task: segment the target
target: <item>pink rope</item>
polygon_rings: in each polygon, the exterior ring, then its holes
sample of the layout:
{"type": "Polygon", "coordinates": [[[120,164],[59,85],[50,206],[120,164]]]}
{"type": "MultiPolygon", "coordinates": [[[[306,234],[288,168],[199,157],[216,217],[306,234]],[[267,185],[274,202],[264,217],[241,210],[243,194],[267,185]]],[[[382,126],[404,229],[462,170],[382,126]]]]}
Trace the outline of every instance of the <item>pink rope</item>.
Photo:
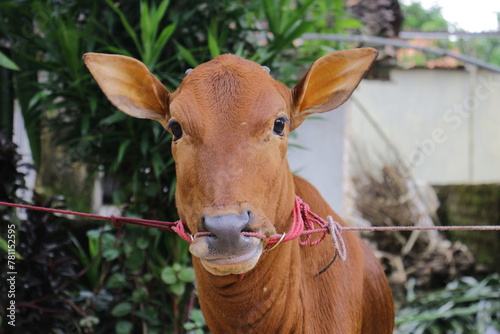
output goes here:
{"type": "MultiPolygon", "coordinates": [[[[328,216],[326,221],[310,210],[309,206],[305,203],[297,196],[295,196],[295,204],[292,213],[292,221],[289,233],[277,234],[269,236],[260,233],[252,232],[242,232],[243,235],[268,240],[265,251],[269,251],[281,243],[292,240],[299,239],[299,243],[302,247],[308,245],[312,246],[316,245],[325,239],[326,235],[330,234],[335,247],[336,253],[344,262],[347,256],[347,252],[344,239],[341,234],[345,231],[413,231],[417,230],[424,231],[435,230],[439,231],[462,230],[470,230],[483,231],[500,230],[500,225],[482,226],[411,226],[357,227],[343,226],[333,220],[331,216],[328,216]],[[312,241],[312,234],[323,233],[319,239],[312,241]],[[305,237],[302,241],[298,238],[305,237]]],[[[123,217],[107,216],[34,206],[4,202],[0,202],[0,205],[39,211],[86,217],[87,218],[111,221],[115,227],[121,227],[125,224],[129,224],[160,229],[175,232],[183,239],[191,243],[195,237],[213,235],[209,232],[198,232],[194,236],[186,231],[182,221],[171,222],[123,217]]]]}
{"type": "Polygon", "coordinates": [[[111,221],[114,226],[120,228],[125,224],[147,227],[176,232],[180,237],[189,242],[193,241],[191,235],[185,231],[182,221],[170,222],[166,222],[154,220],[141,219],[125,217],[107,216],[79,212],[67,210],[49,208],[4,202],[0,202],[0,205],[4,206],[20,208],[31,210],[77,216],[93,219],[97,219],[111,221]]]}

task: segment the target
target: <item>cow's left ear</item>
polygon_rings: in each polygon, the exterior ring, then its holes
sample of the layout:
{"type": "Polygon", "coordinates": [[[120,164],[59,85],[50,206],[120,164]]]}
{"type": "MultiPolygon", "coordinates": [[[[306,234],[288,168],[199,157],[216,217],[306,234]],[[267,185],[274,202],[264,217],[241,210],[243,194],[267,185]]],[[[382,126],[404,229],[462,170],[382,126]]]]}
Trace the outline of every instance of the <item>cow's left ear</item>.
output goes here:
{"type": "Polygon", "coordinates": [[[343,104],[350,96],[370,67],[378,54],[377,50],[370,48],[362,48],[334,52],[322,57],[313,63],[308,72],[292,90],[294,106],[292,112],[292,130],[299,126],[309,115],[333,110],[343,104]]]}

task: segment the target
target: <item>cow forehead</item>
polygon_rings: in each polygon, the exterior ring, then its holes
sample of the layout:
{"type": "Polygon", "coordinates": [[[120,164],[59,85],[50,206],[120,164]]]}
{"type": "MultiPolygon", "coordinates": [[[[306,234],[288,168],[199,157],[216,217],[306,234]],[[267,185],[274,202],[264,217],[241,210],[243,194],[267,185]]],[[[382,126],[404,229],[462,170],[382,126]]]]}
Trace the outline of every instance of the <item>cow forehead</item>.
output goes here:
{"type": "Polygon", "coordinates": [[[173,116],[199,119],[204,121],[219,122],[224,121],[260,123],[264,122],[285,110],[290,93],[288,88],[271,77],[261,65],[234,55],[227,54],[219,56],[208,62],[200,65],[187,75],[174,95],[171,101],[173,116]]]}

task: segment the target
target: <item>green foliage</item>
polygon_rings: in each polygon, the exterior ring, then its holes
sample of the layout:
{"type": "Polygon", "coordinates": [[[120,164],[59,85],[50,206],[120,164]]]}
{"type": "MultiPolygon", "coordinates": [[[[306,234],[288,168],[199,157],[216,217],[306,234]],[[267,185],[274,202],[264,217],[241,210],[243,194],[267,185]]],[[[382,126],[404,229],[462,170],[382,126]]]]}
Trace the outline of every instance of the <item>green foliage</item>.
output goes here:
{"type": "MultiPolygon", "coordinates": [[[[345,1],[341,0],[333,0],[331,1],[315,1],[311,6],[311,11],[309,14],[312,25],[311,31],[318,33],[339,34],[357,33],[363,26],[362,22],[351,13],[346,10],[345,5],[345,1]]],[[[306,63],[310,63],[320,57],[332,52],[343,49],[349,48],[348,42],[327,42],[323,41],[307,40],[300,48],[301,60],[306,63]]],[[[296,63],[291,65],[296,68],[298,64],[296,63]]],[[[294,81],[301,78],[293,77],[294,81]]]]}
{"type": "Polygon", "coordinates": [[[465,278],[450,283],[442,290],[417,296],[410,280],[406,305],[398,313],[396,320],[398,327],[397,333],[409,333],[413,334],[424,333],[486,333],[488,328],[500,331],[500,278],[497,273],[479,281],[473,278],[465,278]]]}
{"type": "Polygon", "coordinates": [[[253,58],[259,63],[271,62],[280,52],[292,46],[292,42],[306,32],[310,30],[313,24],[311,21],[305,20],[307,11],[309,11],[314,0],[299,1],[292,3],[292,0],[262,0],[262,6],[271,36],[266,34],[267,40],[267,47],[259,49],[253,58]]]}
{"type": "Polygon", "coordinates": [[[119,317],[127,315],[131,313],[132,309],[131,303],[127,302],[122,302],[116,305],[115,305],[111,311],[111,314],[116,317],[119,317]]]}
{"type": "Polygon", "coordinates": [[[315,10],[313,11],[315,26],[315,31],[322,32],[345,34],[351,32],[355,29],[363,29],[363,23],[353,15],[346,11],[344,0],[334,0],[332,1],[321,1],[317,2],[315,10]]]}
{"type": "Polygon", "coordinates": [[[191,313],[190,318],[189,316],[189,321],[184,324],[184,329],[188,330],[190,334],[200,334],[204,333],[203,329],[206,325],[205,320],[201,311],[202,310],[194,309],[191,313]]]}
{"type": "Polygon", "coordinates": [[[29,101],[38,91],[37,87],[33,83],[37,80],[36,73],[32,72],[33,64],[27,60],[25,55],[28,54],[35,57],[36,50],[31,43],[33,35],[32,19],[34,14],[30,7],[30,2],[21,0],[0,1],[0,45],[3,54],[9,58],[12,62],[8,67],[17,67],[21,70],[14,72],[9,76],[2,75],[1,79],[2,83],[1,89],[2,95],[0,105],[0,126],[8,129],[12,127],[11,125],[13,118],[14,99],[16,98],[21,107],[25,121],[25,125],[27,132],[35,165],[39,166],[41,150],[40,143],[40,117],[36,114],[28,110],[29,101]],[[14,90],[13,94],[9,93],[12,87],[14,90]]]}
{"type": "MultiPolygon", "coordinates": [[[[420,3],[416,2],[409,5],[401,4],[405,17],[403,23],[402,30],[409,31],[438,32],[440,31],[447,32],[452,28],[452,25],[444,19],[440,7],[436,6],[429,9],[424,9],[420,3]]],[[[407,60],[403,60],[403,63],[409,61],[417,66],[426,66],[427,60],[438,59],[442,57],[441,55],[418,53],[407,60]]],[[[446,39],[440,40],[430,41],[428,46],[433,46],[437,48],[448,49],[453,49],[453,43],[446,39]]]]}
{"type": "MultiPolygon", "coordinates": [[[[0,256],[0,267],[4,269],[0,273],[0,279],[5,282],[15,276],[15,290],[10,289],[10,284],[0,284],[0,293],[2,297],[2,308],[0,308],[0,332],[12,332],[12,327],[6,323],[12,319],[6,318],[7,312],[6,307],[9,300],[16,302],[16,332],[29,333],[43,333],[47,327],[57,331],[64,332],[68,323],[66,313],[71,313],[71,307],[66,301],[68,297],[66,288],[70,279],[77,276],[78,272],[83,268],[72,254],[68,243],[68,223],[66,219],[49,214],[28,211],[22,218],[13,208],[0,206],[0,235],[7,236],[9,243],[4,246],[15,246],[15,256],[10,255],[13,248],[1,247],[0,256]]],[[[20,157],[14,144],[0,132],[0,174],[2,181],[0,185],[0,201],[17,202],[21,201],[16,195],[16,191],[25,189],[23,174],[18,171],[20,157]]],[[[47,201],[34,203],[43,206],[57,208],[62,204],[58,198],[53,198],[47,201]]],[[[0,238],[0,244],[4,243],[6,239],[0,238]]]]}
{"type": "MultiPolygon", "coordinates": [[[[409,5],[401,4],[405,18],[403,24],[403,30],[408,31],[439,32],[447,32],[452,31],[461,32],[460,28],[445,20],[439,6],[435,6],[425,10],[419,2],[414,2],[409,5]]],[[[436,47],[446,49],[454,49],[461,53],[477,58],[491,64],[500,66],[500,40],[497,38],[489,38],[485,37],[481,38],[475,37],[472,39],[464,38],[457,40],[437,40],[432,42],[436,47]]],[[[433,59],[441,57],[426,54],[425,56],[420,56],[424,59],[411,59],[418,65],[425,65],[426,59],[433,59]]],[[[500,13],[496,14],[500,17],[500,13]]]]}
{"type": "Polygon", "coordinates": [[[195,279],[195,276],[193,268],[189,266],[183,266],[178,263],[175,263],[171,266],[166,266],[161,272],[161,278],[164,283],[168,285],[171,292],[177,295],[184,295],[186,283],[194,283],[195,279]]]}
{"type": "Polygon", "coordinates": [[[157,230],[132,226],[127,226],[121,230],[105,227],[86,231],[88,246],[84,248],[76,237],[70,238],[75,246],[77,256],[86,269],[84,276],[86,280],[80,279],[80,288],[73,293],[76,305],[84,305],[84,310],[94,310],[93,316],[97,323],[88,323],[87,318],[81,319],[79,326],[93,325],[97,333],[113,331],[120,333],[136,332],[140,328],[147,328],[149,332],[155,333],[178,332],[184,325],[183,319],[188,319],[196,309],[191,306],[194,295],[194,271],[189,262],[187,243],[182,240],[172,238],[173,234],[157,230]],[[182,259],[181,263],[173,259],[182,259]]]}
{"type": "MultiPolygon", "coordinates": [[[[140,2],[140,17],[139,22],[141,37],[139,38],[131,24],[122,10],[109,0],[105,1],[119,17],[122,24],[129,36],[133,41],[139,55],[139,57],[150,70],[154,72],[160,56],[166,45],[176,28],[177,22],[171,23],[159,31],[165,18],[170,0],[162,0],[158,6],[154,3],[150,4],[144,1],[140,2]]],[[[118,49],[110,46],[110,50],[120,54],[132,55],[125,49],[118,49]]]]}
{"type": "Polygon", "coordinates": [[[12,70],[20,71],[18,64],[17,66],[14,61],[13,61],[9,58],[2,52],[0,52],[0,67],[2,67],[12,70]]]}
{"type": "Polygon", "coordinates": [[[421,4],[417,2],[414,2],[409,5],[400,4],[405,16],[402,29],[406,31],[425,31],[432,32],[441,31],[448,32],[450,25],[443,17],[440,7],[436,6],[427,10],[423,8],[421,4]]]}
{"type": "MultiPolygon", "coordinates": [[[[498,225],[500,221],[500,184],[457,184],[455,185],[447,185],[438,187],[438,197],[440,206],[437,212],[439,219],[443,225],[455,226],[486,225],[498,225]]],[[[500,254],[500,245],[497,240],[500,240],[500,231],[491,231],[487,233],[483,233],[471,231],[449,231],[448,236],[451,241],[458,241],[466,245],[473,253],[477,263],[486,266],[492,270],[500,273],[500,257],[496,254],[500,254]]]]}
{"type": "Polygon", "coordinates": [[[457,46],[461,53],[474,56],[488,63],[495,65],[500,66],[500,38],[480,38],[472,40],[468,40],[465,38],[457,41],[455,44],[457,46]]]}

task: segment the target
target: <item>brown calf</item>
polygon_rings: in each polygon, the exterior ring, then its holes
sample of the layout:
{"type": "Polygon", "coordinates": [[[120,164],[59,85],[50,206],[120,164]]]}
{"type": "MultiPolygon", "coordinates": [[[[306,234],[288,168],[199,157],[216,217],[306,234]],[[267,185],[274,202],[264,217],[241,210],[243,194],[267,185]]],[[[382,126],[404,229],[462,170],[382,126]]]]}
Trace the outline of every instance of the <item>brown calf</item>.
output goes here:
{"type": "Polygon", "coordinates": [[[177,174],[176,204],[181,219],[191,233],[212,232],[195,238],[190,247],[197,279],[200,304],[210,330],[214,333],[376,333],[392,333],[394,318],[392,295],[382,268],[366,244],[355,233],[344,233],[349,256],[345,262],[338,261],[322,275],[315,276],[330,260],[335,251],[331,242],[323,242],[314,247],[300,247],[297,240],[279,244],[275,249],[263,253],[267,242],[241,233],[256,232],[270,235],[289,231],[295,194],[299,196],[321,217],[331,216],[342,224],[346,224],[333,211],[312,185],[291,173],[286,156],[289,134],[310,115],[335,109],[347,100],[375,59],[376,51],[372,49],[356,49],[332,53],[317,60],[299,83],[292,89],[273,79],[260,65],[233,55],[223,55],[197,67],[189,73],[175,92],[170,93],[141,62],[124,56],[88,53],[84,57],[85,63],[110,101],[132,117],[155,119],[173,134],[172,148],[177,174]],[[244,280],[239,281],[240,274],[245,274],[244,280]]]}

